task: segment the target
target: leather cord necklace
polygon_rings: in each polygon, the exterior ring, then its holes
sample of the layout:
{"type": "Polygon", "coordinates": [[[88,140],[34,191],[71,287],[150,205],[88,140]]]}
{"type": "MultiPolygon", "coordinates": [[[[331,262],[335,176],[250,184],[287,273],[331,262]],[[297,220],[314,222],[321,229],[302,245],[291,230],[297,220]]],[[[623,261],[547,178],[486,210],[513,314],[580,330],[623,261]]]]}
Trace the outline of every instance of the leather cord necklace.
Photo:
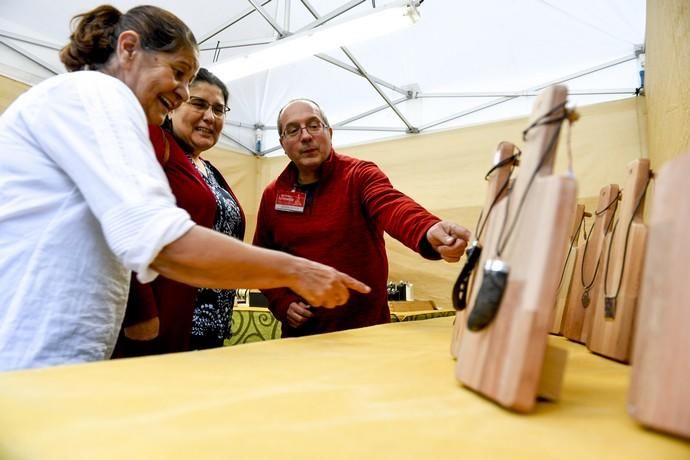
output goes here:
{"type": "Polygon", "coordinates": [[[569,117],[565,108],[566,101],[552,108],[552,109],[534,122],[527,128],[523,132],[523,140],[526,140],[526,136],[529,131],[535,127],[547,124],[559,123],[558,129],[554,133],[549,142],[546,149],[542,153],[537,166],[532,173],[522,195],[511,224],[506,226],[508,216],[509,218],[510,203],[512,188],[508,191],[505,216],[499,235],[496,251],[497,258],[500,258],[515,228],[527,196],[530,189],[539,171],[544,164],[550,152],[554,149],[560,133],[561,127],[560,123],[569,117]],[[559,110],[564,110],[563,116],[554,117],[550,117],[559,110]],[[508,229],[507,233],[504,232],[508,229]]]}
{"type": "MultiPolygon", "coordinates": [[[[594,228],[595,222],[592,222],[589,233],[585,235],[585,246],[583,250],[583,254],[580,274],[581,284],[583,288],[583,292],[581,298],[581,303],[584,309],[590,305],[591,301],[590,291],[596,279],[600,264],[603,251],[603,243],[596,261],[594,272],[590,281],[586,283],[584,269],[590,239],[594,228]]],[[[620,200],[620,191],[618,191],[615,197],[601,210],[595,211],[595,216],[598,216],[604,213],[620,200]]],[[[608,233],[612,226],[613,216],[609,221],[604,233],[608,233]]]]}
{"type": "Polygon", "coordinates": [[[572,249],[575,244],[580,231],[584,224],[585,218],[592,215],[588,213],[583,212],[574,235],[570,242],[570,243],[566,257],[556,291],[558,292],[561,288],[561,287],[567,267],[568,263],[572,250],[572,249]]]}
{"type": "Polygon", "coordinates": [[[611,255],[611,249],[613,245],[613,240],[618,222],[618,219],[612,230],[611,241],[607,253],[607,258],[604,271],[604,287],[605,309],[605,319],[615,319],[616,313],[616,302],[620,293],[625,267],[626,258],[628,250],[628,244],[632,223],[637,212],[646,194],[647,188],[652,177],[651,170],[647,179],[647,181],[637,201],[627,226],[620,272],[618,278],[614,295],[608,295],[608,278],[611,255]]]}
{"type": "Polygon", "coordinates": [[[483,208],[477,221],[474,234],[475,238],[471,245],[466,251],[466,262],[458,276],[453,287],[451,296],[453,305],[456,310],[461,311],[465,309],[467,304],[467,295],[470,277],[474,270],[480,258],[482,247],[479,241],[484,230],[487,221],[496,204],[509,185],[514,169],[519,163],[518,160],[522,152],[516,147],[517,152],[495,164],[485,175],[485,180],[489,180],[490,175],[495,171],[507,165],[510,165],[510,171],[504,182],[501,185],[490,205],[485,217],[483,219],[483,208]]]}
{"type": "Polygon", "coordinates": [[[501,256],[507,245],[519,220],[521,212],[532,185],[537,176],[550,154],[554,151],[561,129],[561,122],[571,115],[565,107],[567,100],[550,109],[547,113],[538,118],[523,131],[523,140],[526,140],[527,133],[532,129],[538,126],[556,123],[558,124],[546,147],[542,152],[537,165],[530,177],[518,204],[512,222],[508,223],[509,214],[513,188],[509,187],[506,198],[505,215],[499,234],[496,250],[496,258],[487,260],[484,268],[482,282],[476,298],[475,305],[470,314],[467,321],[467,328],[472,331],[479,331],[487,327],[494,319],[500,307],[507,285],[509,270],[508,264],[501,260],[501,256]]]}

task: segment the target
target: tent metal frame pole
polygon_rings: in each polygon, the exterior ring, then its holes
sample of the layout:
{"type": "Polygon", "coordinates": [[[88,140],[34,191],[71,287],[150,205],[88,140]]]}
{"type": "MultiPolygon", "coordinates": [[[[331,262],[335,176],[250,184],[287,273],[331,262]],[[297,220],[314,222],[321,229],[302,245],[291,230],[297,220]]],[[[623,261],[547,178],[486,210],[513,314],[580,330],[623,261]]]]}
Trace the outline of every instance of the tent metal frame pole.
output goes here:
{"type": "Polygon", "coordinates": [[[313,22],[302,28],[294,32],[297,33],[318,27],[326,23],[365,2],[367,0],[353,0],[346,4],[344,4],[332,11],[323,15],[319,15],[310,3],[306,0],[300,0],[304,7],[315,17],[316,21],[313,22]]]}
{"type": "Polygon", "coordinates": [[[2,37],[17,41],[23,42],[28,44],[37,46],[58,51],[62,50],[62,46],[49,42],[32,38],[27,37],[22,35],[10,32],[4,30],[0,30],[0,37],[2,37]]]}
{"type": "Polygon", "coordinates": [[[262,156],[260,152],[258,152],[251,148],[247,146],[243,143],[236,139],[232,136],[224,132],[221,132],[221,135],[225,138],[240,146],[255,156],[262,156]]]}
{"type": "MultiPolygon", "coordinates": [[[[310,4],[308,0],[300,0],[303,5],[317,21],[312,24],[325,22],[323,18],[329,18],[329,20],[345,12],[362,3],[365,0],[355,0],[325,15],[320,16],[314,7],[310,4]],[[332,14],[341,9],[343,10],[336,15],[332,14]]],[[[361,75],[358,69],[323,53],[315,54],[316,57],[350,72],[361,77],[361,75]]],[[[370,75],[370,78],[377,83],[401,94],[407,94],[407,91],[381,79],[377,77],[370,75]]]]}
{"type": "MultiPolygon", "coordinates": [[[[341,51],[348,57],[354,66],[353,72],[367,80],[384,100],[388,108],[392,109],[395,113],[407,127],[407,132],[413,133],[418,132],[417,128],[413,126],[397,108],[395,104],[385,94],[377,85],[373,77],[371,77],[347,48],[341,46],[341,51]]],[[[281,28],[255,0],[247,0],[255,9],[281,37],[288,36],[287,32],[281,28]]],[[[316,19],[315,24],[319,25],[326,22],[314,9],[307,0],[300,0],[303,4],[316,19]]],[[[344,5],[330,14],[330,19],[363,2],[362,0],[356,0],[348,4],[344,5]],[[344,9],[351,4],[350,8],[344,9]],[[333,14],[338,10],[338,14],[333,14]]],[[[257,155],[262,155],[268,151],[256,152],[251,149],[246,149],[257,155]]],[[[409,97],[409,91],[399,89],[402,91],[409,97]]],[[[311,25],[306,28],[313,28],[311,25]]],[[[383,128],[376,128],[377,131],[383,128]]]]}
{"type": "MultiPolygon", "coordinates": [[[[469,92],[447,93],[417,93],[414,98],[473,98],[496,97],[528,97],[537,96],[541,93],[534,91],[517,91],[513,92],[509,91],[503,92],[469,92]]],[[[569,95],[604,95],[627,94],[635,94],[636,88],[616,88],[614,89],[598,89],[576,90],[569,91],[569,95]]]]}
{"type": "Polygon", "coordinates": [[[254,6],[255,9],[270,26],[282,37],[286,36],[285,31],[277,23],[264,9],[256,0],[247,0],[250,4],[254,6]]]}
{"type": "MultiPolygon", "coordinates": [[[[365,78],[401,121],[407,126],[408,132],[413,133],[418,132],[418,129],[412,125],[393,103],[390,99],[381,89],[368,74],[364,68],[347,48],[343,46],[339,48],[348,58],[356,68],[359,75],[365,78]]],[[[320,19],[320,17],[316,10],[311,6],[307,0],[300,0],[303,4],[316,19],[320,19]]]]}
{"type": "Polygon", "coordinates": [[[390,127],[365,126],[358,126],[354,127],[344,126],[340,126],[335,129],[338,131],[377,131],[382,132],[401,133],[405,133],[408,131],[402,127],[398,128],[390,127]]]}
{"type": "MultiPolygon", "coordinates": [[[[226,125],[254,130],[258,127],[254,124],[233,121],[229,121],[224,124],[226,125]]],[[[268,129],[277,129],[277,127],[275,126],[265,126],[265,125],[261,128],[265,130],[268,129]]]]}
{"type": "MultiPolygon", "coordinates": [[[[361,77],[361,75],[358,70],[354,67],[340,61],[325,54],[318,54],[314,56],[316,57],[361,77]]],[[[409,90],[396,86],[370,74],[370,78],[378,84],[401,94],[405,95],[409,95],[409,90]]]]}
{"type": "MultiPolygon", "coordinates": [[[[368,116],[379,112],[388,108],[389,106],[386,104],[374,108],[350,118],[340,121],[331,125],[336,128],[341,128],[348,124],[352,122],[368,116]]],[[[409,99],[407,97],[403,97],[391,102],[396,105],[409,99]]]]}
{"type": "Polygon", "coordinates": [[[267,40],[248,40],[242,41],[226,42],[225,44],[212,47],[203,48],[199,48],[199,51],[203,52],[208,51],[213,51],[227,49],[247,47],[264,45],[269,44],[274,42],[274,40],[267,40]]]}
{"type": "Polygon", "coordinates": [[[9,43],[5,40],[0,40],[0,43],[8,48],[41,67],[54,75],[58,75],[61,71],[60,69],[56,69],[50,64],[37,57],[17,46],[9,43]]]}
{"type": "MultiPolygon", "coordinates": [[[[231,19],[223,25],[218,27],[213,31],[208,34],[198,41],[199,46],[225,30],[247,17],[257,10],[254,8],[250,8],[246,10],[246,11],[231,19]]],[[[261,6],[265,6],[273,0],[266,0],[261,3],[261,6]]]]}
{"type": "Polygon", "coordinates": [[[410,133],[418,133],[419,129],[413,126],[386,95],[376,83],[372,79],[351,53],[345,47],[341,47],[341,49],[359,70],[361,74],[371,85],[386,103],[407,127],[407,131],[410,133]]]}
{"type": "MultiPolygon", "coordinates": [[[[306,26],[302,30],[312,29],[344,13],[366,1],[367,0],[354,0],[339,7],[306,26]]],[[[238,42],[227,44],[222,44],[215,47],[201,48],[200,51],[214,51],[221,49],[261,45],[272,43],[277,40],[267,40],[265,41],[254,41],[238,42]]],[[[251,8],[208,35],[198,42],[201,44],[235,24],[255,11],[260,12],[255,8],[251,8]]],[[[314,56],[351,73],[361,76],[360,72],[355,68],[337,59],[322,53],[314,56]]],[[[370,74],[371,79],[377,83],[401,94],[408,94],[408,91],[370,74]]],[[[300,1],[315,17],[319,17],[311,5],[305,0],[300,1]]],[[[291,33],[279,27],[276,31],[280,37],[288,37],[291,33]]],[[[261,2],[261,6],[268,4],[271,0],[261,2]]],[[[270,24],[275,25],[273,21],[269,21],[270,24]]]]}
{"type": "Polygon", "coordinates": [[[264,156],[271,152],[276,151],[282,148],[283,147],[279,145],[271,148],[270,149],[262,150],[261,155],[258,156],[264,156]]]}
{"type": "MultiPolygon", "coordinates": [[[[586,69],[539,85],[537,85],[520,92],[521,93],[529,93],[539,91],[549,86],[561,83],[587,75],[636,59],[636,56],[633,54],[586,69]]],[[[484,109],[515,99],[520,96],[510,96],[498,99],[458,113],[427,124],[420,127],[420,132],[428,129],[471,114],[484,109]]]]}

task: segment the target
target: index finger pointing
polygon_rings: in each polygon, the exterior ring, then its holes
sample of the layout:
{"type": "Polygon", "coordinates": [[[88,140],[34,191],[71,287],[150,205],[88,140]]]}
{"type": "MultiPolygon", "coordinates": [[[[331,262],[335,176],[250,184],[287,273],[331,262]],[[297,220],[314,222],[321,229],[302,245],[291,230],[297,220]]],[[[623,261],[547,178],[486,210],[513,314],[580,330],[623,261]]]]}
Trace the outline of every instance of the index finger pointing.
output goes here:
{"type": "Polygon", "coordinates": [[[357,280],[346,274],[342,274],[343,278],[343,282],[348,288],[361,293],[368,293],[372,290],[369,286],[357,280]]]}

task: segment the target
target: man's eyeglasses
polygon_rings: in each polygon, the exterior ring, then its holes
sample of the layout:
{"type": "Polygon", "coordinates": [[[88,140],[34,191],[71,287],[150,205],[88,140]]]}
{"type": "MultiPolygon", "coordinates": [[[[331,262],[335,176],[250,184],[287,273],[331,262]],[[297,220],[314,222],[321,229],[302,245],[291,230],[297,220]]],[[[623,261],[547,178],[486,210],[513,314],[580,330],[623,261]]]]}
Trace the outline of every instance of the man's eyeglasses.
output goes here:
{"type": "Polygon", "coordinates": [[[282,137],[290,139],[294,139],[301,135],[302,130],[306,129],[309,134],[314,135],[318,134],[328,126],[317,120],[315,120],[310,122],[305,126],[290,125],[283,130],[282,137]]]}
{"type": "Polygon", "coordinates": [[[191,96],[187,103],[191,105],[194,109],[202,113],[207,111],[210,106],[213,114],[217,117],[222,117],[231,110],[230,108],[223,104],[211,104],[206,100],[202,98],[194,96],[191,96]]]}

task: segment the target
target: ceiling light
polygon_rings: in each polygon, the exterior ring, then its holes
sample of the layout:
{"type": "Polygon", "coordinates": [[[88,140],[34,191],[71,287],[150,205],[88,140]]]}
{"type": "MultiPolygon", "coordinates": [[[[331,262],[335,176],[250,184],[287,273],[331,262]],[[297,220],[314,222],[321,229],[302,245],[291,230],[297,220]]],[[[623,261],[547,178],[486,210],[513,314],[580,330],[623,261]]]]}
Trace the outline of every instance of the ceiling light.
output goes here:
{"type": "Polygon", "coordinates": [[[419,13],[416,7],[418,2],[407,1],[402,4],[398,2],[377,8],[365,14],[354,16],[339,22],[333,22],[280,39],[268,46],[250,54],[232,58],[210,67],[211,71],[224,81],[235,80],[251,74],[290,63],[326,51],[377,37],[394,31],[415,23],[419,18],[419,13]]]}

